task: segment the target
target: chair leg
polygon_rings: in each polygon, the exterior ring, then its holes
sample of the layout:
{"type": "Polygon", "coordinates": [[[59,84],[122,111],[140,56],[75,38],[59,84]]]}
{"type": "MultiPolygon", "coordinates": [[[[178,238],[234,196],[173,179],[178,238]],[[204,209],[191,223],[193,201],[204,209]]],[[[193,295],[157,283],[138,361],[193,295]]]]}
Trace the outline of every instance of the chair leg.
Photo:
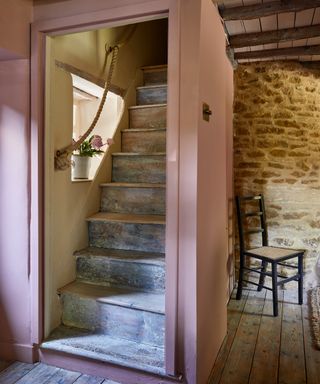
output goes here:
{"type": "MultiPolygon", "coordinates": [[[[260,291],[261,291],[265,282],[265,275],[263,274],[261,274],[259,280],[259,285],[257,290],[260,291]]],[[[268,263],[266,261],[262,261],[261,268],[261,272],[264,273],[266,272],[268,263]]]]}
{"type": "Polygon", "coordinates": [[[299,276],[298,285],[298,296],[299,304],[302,305],[303,303],[303,255],[299,255],[301,256],[298,256],[298,272],[299,276]]]}
{"type": "Polygon", "coordinates": [[[240,256],[240,263],[239,274],[238,285],[236,297],[237,300],[240,300],[242,295],[243,282],[244,266],[244,256],[240,256]]]}
{"type": "Polygon", "coordinates": [[[273,314],[275,317],[278,316],[278,294],[277,275],[277,265],[276,263],[272,263],[272,284],[273,302],[273,314]]]}

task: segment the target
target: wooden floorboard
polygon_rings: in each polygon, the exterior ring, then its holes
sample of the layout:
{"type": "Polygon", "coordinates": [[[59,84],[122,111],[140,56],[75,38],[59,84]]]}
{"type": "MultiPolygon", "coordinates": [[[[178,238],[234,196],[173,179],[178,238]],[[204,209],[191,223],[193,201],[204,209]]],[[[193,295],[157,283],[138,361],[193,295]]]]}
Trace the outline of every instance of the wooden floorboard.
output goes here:
{"type": "Polygon", "coordinates": [[[298,305],[297,282],[287,285],[285,290],[279,289],[279,317],[273,317],[272,300],[271,291],[265,297],[256,291],[250,290],[245,302],[234,300],[234,293],[229,303],[228,310],[228,332],[213,368],[208,384],[320,384],[320,351],[314,347],[310,325],[310,308],[307,298],[307,292],[304,293],[305,300],[302,306],[298,305]]]}
{"type": "Polygon", "coordinates": [[[234,340],[235,336],[241,317],[242,313],[248,297],[248,293],[246,290],[243,294],[241,300],[235,300],[236,292],[234,291],[231,297],[228,307],[228,317],[227,334],[222,345],[218,356],[216,360],[212,374],[209,381],[210,384],[214,384],[219,383],[223,372],[224,367],[234,340]]]}
{"type": "Polygon", "coordinates": [[[304,338],[305,356],[306,370],[307,384],[320,384],[320,351],[315,349],[311,335],[312,335],[310,324],[309,313],[308,298],[302,308],[302,318],[304,338]]]}
{"type": "Polygon", "coordinates": [[[263,309],[266,292],[249,291],[249,295],[242,314],[236,334],[235,338],[233,343],[220,380],[220,384],[240,384],[247,383],[250,374],[251,364],[253,357],[263,309]]]}
{"type": "Polygon", "coordinates": [[[79,373],[79,372],[70,371],[40,363],[32,364],[17,362],[10,362],[0,361],[0,368],[3,368],[0,374],[0,383],[3,384],[121,384],[111,380],[79,373]]]}
{"type": "Polygon", "coordinates": [[[302,322],[302,315],[301,306],[297,304],[297,299],[291,290],[285,290],[284,295],[281,340],[280,352],[279,371],[279,384],[302,384],[306,383],[305,359],[304,352],[304,346],[302,322]]]}
{"type": "Polygon", "coordinates": [[[14,362],[14,363],[0,373],[0,383],[3,384],[13,384],[30,372],[30,371],[36,367],[36,364],[31,364],[18,362],[14,362]]]}
{"type": "Polygon", "coordinates": [[[249,384],[277,384],[278,380],[278,368],[280,344],[281,328],[282,302],[283,296],[283,290],[279,295],[279,317],[273,317],[273,308],[272,293],[268,290],[264,306],[259,331],[249,380],[249,384]]]}

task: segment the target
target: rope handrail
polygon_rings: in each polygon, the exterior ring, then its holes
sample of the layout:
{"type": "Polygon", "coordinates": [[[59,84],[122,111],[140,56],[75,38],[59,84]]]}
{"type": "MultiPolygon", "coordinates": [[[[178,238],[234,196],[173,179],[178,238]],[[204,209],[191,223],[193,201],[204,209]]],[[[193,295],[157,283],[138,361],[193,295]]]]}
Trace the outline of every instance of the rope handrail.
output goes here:
{"type": "Polygon", "coordinates": [[[93,120],[87,131],[82,135],[80,139],[64,148],[56,151],[55,156],[55,170],[63,170],[68,169],[71,165],[71,155],[75,150],[79,149],[81,145],[88,137],[92,132],[96,125],[101,115],[108,93],[110,89],[112,78],[115,67],[117,61],[119,49],[119,44],[112,47],[106,48],[106,56],[104,68],[106,67],[108,56],[112,53],[109,69],[107,78],[104,90],[103,95],[100,102],[99,107],[93,120]]]}

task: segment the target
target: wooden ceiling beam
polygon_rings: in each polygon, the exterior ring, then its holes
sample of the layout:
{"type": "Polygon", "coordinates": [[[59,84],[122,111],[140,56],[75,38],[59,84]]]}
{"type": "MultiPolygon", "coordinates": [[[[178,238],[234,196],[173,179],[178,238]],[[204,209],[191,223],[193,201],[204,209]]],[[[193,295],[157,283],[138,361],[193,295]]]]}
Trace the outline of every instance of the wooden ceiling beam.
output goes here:
{"type": "Polygon", "coordinates": [[[315,45],[311,46],[307,46],[288,48],[275,49],[263,50],[244,52],[235,52],[234,56],[235,60],[258,59],[266,58],[270,57],[291,56],[317,55],[320,55],[320,45],[315,45]]]}
{"type": "Polygon", "coordinates": [[[234,20],[245,20],[258,18],[286,12],[296,12],[318,7],[320,6],[320,0],[285,0],[281,1],[276,1],[260,4],[251,5],[245,6],[240,6],[228,8],[224,7],[220,7],[219,11],[221,16],[225,21],[234,20]]]}
{"type": "Polygon", "coordinates": [[[234,35],[229,37],[229,43],[232,48],[236,48],[252,46],[267,44],[272,43],[276,43],[284,41],[290,41],[309,38],[316,37],[320,36],[320,24],[316,25],[286,29],[255,33],[251,33],[234,35]]]}

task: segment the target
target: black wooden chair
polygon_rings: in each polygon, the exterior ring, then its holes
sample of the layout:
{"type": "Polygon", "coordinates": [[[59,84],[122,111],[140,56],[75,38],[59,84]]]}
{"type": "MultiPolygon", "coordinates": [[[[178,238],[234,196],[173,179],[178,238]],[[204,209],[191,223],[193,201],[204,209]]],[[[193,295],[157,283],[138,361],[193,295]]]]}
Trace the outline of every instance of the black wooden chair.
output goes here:
{"type": "Polygon", "coordinates": [[[268,240],[264,200],[262,194],[255,196],[237,196],[236,201],[240,247],[240,264],[238,285],[236,298],[240,301],[242,294],[243,282],[245,282],[258,286],[258,292],[265,288],[272,291],[273,297],[273,312],[274,316],[278,316],[278,286],[294,280],[298,282],[298,298],[300,306],[303,302],[303,262],[304,250],[300,250],[276,247],[272,247],[268,245],[268,240]],[[261,233],[262,237],[262,246],[251,249],[246,248],[245,236],[249,236],[256,233],[261,233]],[[289,277],[278,274],[278,266],[282,266],[299,270],[295,274],[289,277]],[[260,275],[258,283],[244,279],[244,271],[254,272],[260,275]],[[259,217],[258,221],[261,227],[255,228],[250,228],[247,221],[251,217],[259,217]],[[261,264],[258,268],[247,266],[247,258],[259,259],[261,264]],[[272,288],[264,286],[266,276],[272,278],[272,288]],[[297,263],[293,265],[285,262],[295,258],[297,259],[297,263]],[[271,272],[267,272],[267,268],[269,263],[271,264],[271,272]],[[252,207],[256,205],[258,209],[252,207]]]}

